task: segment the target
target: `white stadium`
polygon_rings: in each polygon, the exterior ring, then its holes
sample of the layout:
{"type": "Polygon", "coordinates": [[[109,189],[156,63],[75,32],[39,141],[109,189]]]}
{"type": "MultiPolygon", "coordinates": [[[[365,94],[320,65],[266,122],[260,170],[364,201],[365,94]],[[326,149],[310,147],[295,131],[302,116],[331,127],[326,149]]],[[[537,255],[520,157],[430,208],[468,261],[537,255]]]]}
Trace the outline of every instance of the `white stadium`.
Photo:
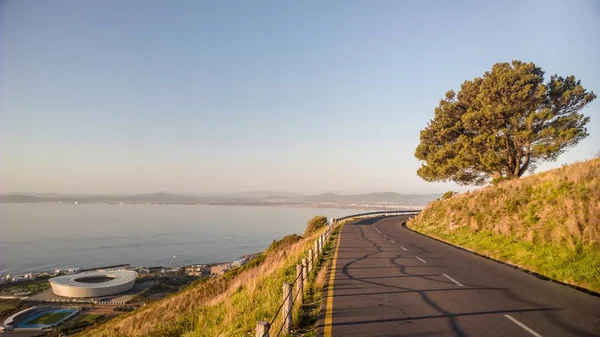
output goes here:
{"type": "Polygon", "coordinates": [[[106,296],[121,293],[131,289],[137,277],[137,273],[133,271],[123,270],[116,270],[112,271],[85,273],[55,277],[49,280],[54,294],[62,297],[79,298],[89,298],[106,296]]]}

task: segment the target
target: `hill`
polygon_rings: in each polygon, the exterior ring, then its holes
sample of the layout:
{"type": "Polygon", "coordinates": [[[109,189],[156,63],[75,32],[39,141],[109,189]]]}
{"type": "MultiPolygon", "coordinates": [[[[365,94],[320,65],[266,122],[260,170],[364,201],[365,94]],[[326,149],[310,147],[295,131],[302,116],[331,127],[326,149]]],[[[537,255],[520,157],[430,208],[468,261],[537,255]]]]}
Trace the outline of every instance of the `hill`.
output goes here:
{"type": "Polygon", "coordinates": [[[125,201],[146,202],[190,202],[195,200],[196,198],[188,196],[177,195],[161,192],[154,193],[131,195],[132,196],[121,198],[125,201]]]}
{"type": "Polygon", "coordinates": [[[415,204],[426,204],[430,201],[438,198],[441,194],[401,194],[393,192],[383,192],[379,193],[356,194],[352,195],[344,195],[332,193],[327,193],[318,195],[306,196],[294,198],[294,200],[303,201],[326,202],[364,203],[400,203],[408,205],[415,204]]]}
{"type": "Polygon", "coordinates": [[[13,194],[10,194],[6,195],[0,195],[0,202],[11,202],[15,203],[28,202],[41,202],[45,201],[45,199],[40,197],[29,195],[13,194]]]}
{"type": "Polygon", "coordinates": [[[412,207],[420,207],[437,198],[441,194],[400,194],[392,192],[347,195],[331,193],[312,195],[302,195],[290,192],[274,191],[266,191],[262,192],[244,192],[226,195],[203,196],[191,195],[181,195],[165,193],[151,193],[131,195],[65,195],[53,193],[40,194],[32,193],[13,193],[0,195],[0,202],[74,202],[85,203],[108,202],[144,203],[202,204],[241,205],[271,205],[314,207],[349,207],[369,209],[412,207]]]}
{"type": "MultiPolygon", "coordinates": [[[[302,237],[291,235],[273,243],[267,250],[242,267],[232,269],[223,276],[199,280],[181,291],[161,300],[156,301],[104,323],[87,329],[76,336],[85,337],[135,336],[154,337],[167,337],[184,336],[188,337],[229,336],[247,336],[254,335],[256,322],[270,319],[276,312],[281,303],[283,282],[291,282],[295,279],[296,265],[306,254],[307,250],[313,246],[314,240],[325,231],[323,227],[302,237]]],[[[278,320],[273,327],[276,332],[281,325],[278,320]]],[[[325,269],[321,269],[321,280],[325,280],[325,269]]],[[[312,277],[316,276],[314,271],[312,277]]]]}
{"type": "Polygon", "coordinates": [[[432,202],[415,218],[408,222],[408,228],[472,250],[495,259],[513,264],[561,282],[600,292],[600,159],[593,159],[515,180],[506,181],[472,192],[445,198],[432,202]]]}

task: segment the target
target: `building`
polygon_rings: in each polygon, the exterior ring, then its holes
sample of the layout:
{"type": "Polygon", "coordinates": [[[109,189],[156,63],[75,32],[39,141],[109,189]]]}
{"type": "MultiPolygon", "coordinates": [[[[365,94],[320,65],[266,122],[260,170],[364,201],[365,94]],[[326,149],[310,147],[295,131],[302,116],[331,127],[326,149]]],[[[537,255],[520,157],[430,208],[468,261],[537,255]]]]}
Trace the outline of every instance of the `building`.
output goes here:
{"type": "Polygon", "coordinates": [[[25,274],[25,279],[30,280],[36,280],[38,276],[36,273],[27,273],[29,274],[25,274]]]}
{"type": "Polygon", "coordinates": [[[137,272],[137,273],[142,275],[146,275],[150,273],[150,270],[148,268],[142,267],[135,267],[130,270],[133,270],[137,272]]]}
{"type": "Polygon", "coordinates": [[[168,275],[178,274],[182,272],[182,268],[178,267],[169,267],[171,268],[166,268],[162,269],[160,273],[163,274],[170,274],[168,275]]]}
{"type": "Polygon", "coordinates": [[[138,275],[135,271],[123,270],[112,270],[114,271],[94,272],[54,277],[49,280],[52,290],[55,295],[72,298],[89,298],[106,296],[121,293],[130,290],[133,286],[138,275]]]}
{"type": "Polygon", "coordinates": [[[251,256],[246,256],[242,257],[238,260],[234,261],[231,263],[232,267],[240,267],[245,265],[250,260],[251,256]]]}
{"type": "Polygon", "coordinates": [[[231,265],[228,263],[221,263],[223,264],[219,264],[211,266],[210,271],[211,274],[214,275],[221,275],[228,271],[230,268],[231,270],[231,265]]]}
{"type": "Polygon", "coordinates": [[[210,274],[210,269],[208,266],[204,265],[194,265],[186,267],[185,271],[188,276],[201,276],[210,274]]]}
{"type": "Polygon", "coordinates": [[[76,315],[80,310],[80,308],[70,308],[50,306],[34,306],[29,308],[28,308],[14,314],[4,320],[1,331],[3,330],[8,331],[39,331],[57,326],[70,319],[76,315]],[[56,313],[67,314],[59,320],[55,322],[47,324],[45,323],[29,323],[34,317],[39,317],[43,314],[51,314],[56,313]]]}

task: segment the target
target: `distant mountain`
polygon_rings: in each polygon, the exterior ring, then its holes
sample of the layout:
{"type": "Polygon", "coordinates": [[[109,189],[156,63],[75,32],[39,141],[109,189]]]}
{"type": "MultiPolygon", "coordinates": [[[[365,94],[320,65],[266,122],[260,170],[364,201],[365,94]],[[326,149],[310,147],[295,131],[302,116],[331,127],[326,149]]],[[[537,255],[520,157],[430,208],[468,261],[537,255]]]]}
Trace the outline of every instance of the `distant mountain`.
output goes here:
{"type": "Polygon", "coordinates": [[[64,195],[57,193],[45,193],[25,192],[21,192],[17,191],[17,192],[4,193],[0,193],[0,196],[16,195],[27,196],[31,196],[43,198],[52,197],[63,197],[64,195]]]}
{"type": "Polygon", "coordinates": [[[41,202],[46,201],[46,199],[30,195],[10,194],[6,195],[0,195],[0,202],[41,202]]]}
{"type": "Polygon", "coordinates": [[[344,207],[353,206],[370,208],[384,206],[388,208],[396,206],[423,206],[433,200],[439,198],[441,194],[401,194],[393,192],[384,192],[346,195],[333,193],[326,193],[314,195],[303,195],[291,192],[271,191],[259,191],[257,192],[243,192],[207,197],[172,194],[163,192],[140,194],[127,196],[121,195],[65,195],[50,193],[34,195],[13,193],[0,195],[0,202],[73,202],[77,201],[81,203],[110,202],[143,203],[186,203],[236,205],[307,205],[330,204],[344,207]]]}
{"type": "Polygon", "coordinates": [[[190,202],[198,199],[197,197],[185,196],[166,193],[159,192],[157,193],[139,194],[121,198],[125,201],[152,202],[190,202]]]}
{"type": "Polygon", "coordinates": [[[246,199],[282,199],[302,196],[302,194],[292,192],[280,191],[251,191],[249,192],[238,192],[224,195],[227,197],[234,197],[246,199]]]}
{"type": "Polygon", "coordinates": [[[315,202],[348,203],[390,203],[410,205],[425,204],[440,197],[441,194],[408,194],[406,195],[393,192],[381,192],[379,193],[357,194],[347,195],[343,195],[332,193],[327,193],[316,195],[293,198],[294,201],[315,202]]]}

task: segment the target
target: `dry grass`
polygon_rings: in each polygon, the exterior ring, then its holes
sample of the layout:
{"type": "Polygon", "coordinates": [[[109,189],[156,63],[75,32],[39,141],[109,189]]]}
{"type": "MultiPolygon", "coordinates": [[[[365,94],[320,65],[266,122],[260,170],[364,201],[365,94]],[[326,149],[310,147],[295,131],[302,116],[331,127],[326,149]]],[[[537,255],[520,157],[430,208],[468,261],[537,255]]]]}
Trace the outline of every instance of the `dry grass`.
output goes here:
{"type": "Polygon", "coordinates": [[[318,273],[316,278],[315,281],[315,290],[320,293],[322,293],[325,284],[327,272],[327,270],[326,268],[322,268],[318,273]]]}
{"type": "Polygon", "coordinates": [[[287,247],[269,252],[264,261],[254,268],[249,268],[233,277],[227,275],[198,284],[194,284],[183,291],[131,313],[84,332],[79,336],[239,336],[250,335],[257,320],[269,320],[282,300],[282,282],[294,280],[295,274],[295,265],[312,245],[314,240],[325,229],[323,229],[287,247]]]}
{"type": "Polygon", "coordinates": [[[600,290],[600,281],[593,278],[600,278],[600,159],[593,159],[520,179],[507,181],[476,191],[433,202],[418,216],[409,222],[409,226],[421,232],[455,242],[461,242],[468,236],[468,241],[462,242],[465,246],[514,263],[565,282],[571,283],[595,290],[600,290]],[[552,255],[536,257],[536,253],[552,255]],[[556,263],[548,262],[548,258],[554,258],[556,263]],[[551,253],[559,248],[562,252],[551,253]],[[583,264],[592,264],[586,269],[583,264]]]}

